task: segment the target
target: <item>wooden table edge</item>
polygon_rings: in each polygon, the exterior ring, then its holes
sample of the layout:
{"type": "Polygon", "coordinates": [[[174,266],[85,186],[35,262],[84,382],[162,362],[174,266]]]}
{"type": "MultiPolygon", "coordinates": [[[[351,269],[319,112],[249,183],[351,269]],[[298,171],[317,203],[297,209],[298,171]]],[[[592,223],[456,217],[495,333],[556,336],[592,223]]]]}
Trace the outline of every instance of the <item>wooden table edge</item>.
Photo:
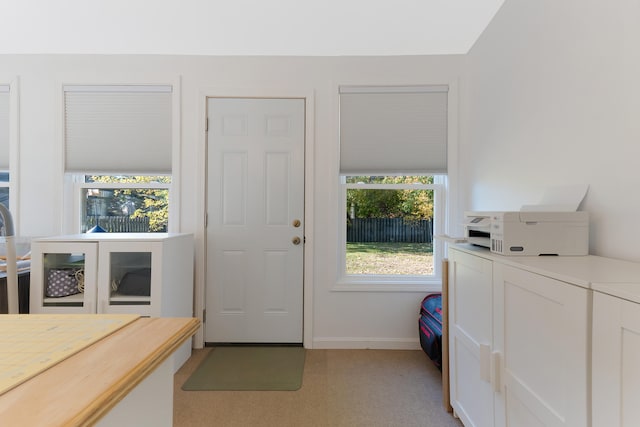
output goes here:
{"type": "MultiPolygon", "coordinates": [[[[106,388],[86,404],[73,402],[69,408],[73,414],[63,420],[53,416],[47,425],[64,426],[92,426],[117,404],[199,329],[199,320],[195,318],[140,318],[89,347],[0,396],[0,403],[4,399],[10,399],[13,406],[29,405],[29,393],[39,389],[39,383],[44,378],[48,379],[47,386],[51,389],[51,380],[59,376],[59,372],[72,370],[73,364],[83,359],[88,359],[100,361],[106,358],[108,353],[117,345],[135,345],[136,341],[141,342],[145,339],[146,353],[135,357],[135,364],[128,366],[112,380],[100,388],[106,388]],[[161,334],[155,334],[151,337],[138,336],[161,326],[161,334]]],[[[30,417],[47,409],[34,405],[31,410],[24,412],[24,408],[8,407],[0,404],[0,417],[5,421],[13,420],[21,425],[31,425],[22,416],[30,417]]],[[[52,401],[64,398],[69,392],[62,383],[59,388],[48,391],[52,401]]],[[[87,370],[87,362],[84,363],[83,375],[87,370]]]]}

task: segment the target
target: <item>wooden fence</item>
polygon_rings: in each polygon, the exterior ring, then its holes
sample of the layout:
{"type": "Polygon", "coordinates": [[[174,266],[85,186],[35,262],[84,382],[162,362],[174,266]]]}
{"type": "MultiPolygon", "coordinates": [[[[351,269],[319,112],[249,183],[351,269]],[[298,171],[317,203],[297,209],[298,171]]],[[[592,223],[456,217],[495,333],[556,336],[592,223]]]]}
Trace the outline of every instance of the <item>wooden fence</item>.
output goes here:
{"type": "Polygon", "coordinates": [[[82,233],[94,227],[97,224],[107,232],[149,232],[149,217],[130,218],[129,216],[91,216],[86,219],[82,233]]]}
{"type": "Polygon", "coordinates": [[[403,218],[357,218],[348,220],[347,229],[347,242],[394,242],[417,243],[432,243],[433,237],[433,233],[432,220],[406,220],[403,218]]]}

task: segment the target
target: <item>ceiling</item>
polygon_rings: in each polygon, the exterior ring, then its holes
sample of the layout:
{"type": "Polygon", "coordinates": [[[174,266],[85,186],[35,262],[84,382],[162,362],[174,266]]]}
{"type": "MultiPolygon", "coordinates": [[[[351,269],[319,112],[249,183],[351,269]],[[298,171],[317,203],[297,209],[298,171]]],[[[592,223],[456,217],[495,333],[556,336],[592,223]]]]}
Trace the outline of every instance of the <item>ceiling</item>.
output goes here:
{"type": "Polygon", "coordinates": [[[162,54],[211,55],[310,55],[315,56],[464,54],[469,50],[505,0],[319,0],[314,2],[304,0],[3,0],[0,33],[0,53],[162,54]]]}

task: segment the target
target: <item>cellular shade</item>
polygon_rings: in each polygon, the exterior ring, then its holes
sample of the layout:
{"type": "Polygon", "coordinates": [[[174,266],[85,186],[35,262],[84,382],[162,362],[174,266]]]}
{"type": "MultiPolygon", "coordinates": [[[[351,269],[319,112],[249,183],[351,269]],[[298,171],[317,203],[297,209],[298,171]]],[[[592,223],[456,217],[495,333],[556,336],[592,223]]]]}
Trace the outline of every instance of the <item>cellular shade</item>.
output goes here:
{"type": "Polygon", "coordinates": [[[9,122],[10,124],[9,115],[10,105],[9,86],[7,85],[0,85],[0,170],[9,170],[9,153],[10,137],[9,122]]]}
{"type": "Polygon", "coordinates": [[[171,173],[172,133],[172,86],[123,86],[106,85],[102,86],[64,86],[65,126],[65,171],[70,172],[137,173],[171,173]]]}
{"type": "Polygon", "coordinates": [[[340,97],[340,174],[347,175],[447,173],[447,107],[448,87],[443,85],[437,86],[395,86],[383,87],[343,86],[339,87],[340,97]]]}

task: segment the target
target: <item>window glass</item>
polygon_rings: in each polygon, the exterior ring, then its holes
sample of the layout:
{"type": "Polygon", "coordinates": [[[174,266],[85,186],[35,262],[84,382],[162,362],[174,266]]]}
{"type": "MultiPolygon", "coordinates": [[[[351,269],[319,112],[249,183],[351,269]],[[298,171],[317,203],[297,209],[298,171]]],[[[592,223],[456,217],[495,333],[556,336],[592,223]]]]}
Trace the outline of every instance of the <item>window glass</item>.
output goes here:
{"type": "Polygon", "coordinates": [[[434,276],[434,246],[433,242],[437,187],[434,183],[433,176],[346,176],[343,181],[346,190],[345,205],[346,213],[344,270],[345,276],[376,276],[380,277],[399,276],[423,279],[434,276]]]}
{"type": "Polygon", "coordinates": [[[9,172],[0,172],[0,203],[4,204],[8,208],[10,208],[9,201],[9,172]]]}
{"type": "Polygon", "coordinates": [[[97,226],[107,232],[167,232],[169,215],[169,195],[171,180],[171,176],[141,176],[119,175],[85,175],[84,183],[81,187],[82,215],[81,222],[81,232],[83,233],[97,226]]]}

